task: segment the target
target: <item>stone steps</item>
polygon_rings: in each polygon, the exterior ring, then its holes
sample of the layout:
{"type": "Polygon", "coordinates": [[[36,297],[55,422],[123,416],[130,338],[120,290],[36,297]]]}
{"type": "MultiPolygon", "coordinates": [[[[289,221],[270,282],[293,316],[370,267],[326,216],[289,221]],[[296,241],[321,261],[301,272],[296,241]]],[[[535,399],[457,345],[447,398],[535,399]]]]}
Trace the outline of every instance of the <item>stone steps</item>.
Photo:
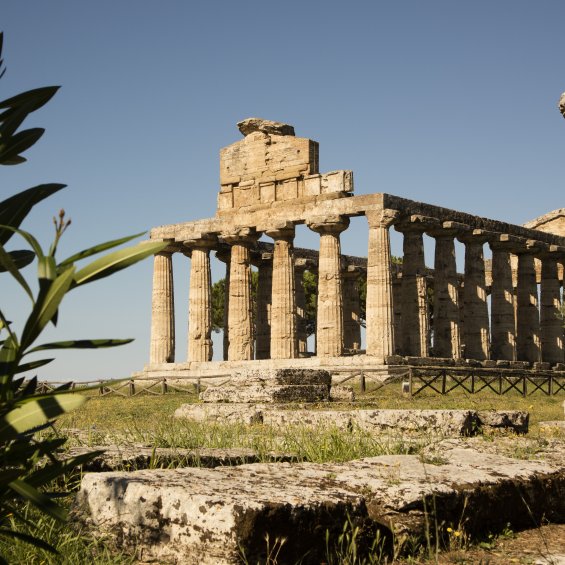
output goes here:
{"type": "Polygon", "coordinates": [[[464,528],[469,535],[501,531],[508,523],[513,530],[530,526],[538,520],[565,521],[565,462],[511,459],[470,447],[462,440],[450,440],[434,446],[433,454],[421,456],[410,455],[382,456],[339,464],[253,464],[236,467],[200,468],[88,474],[84,476],[74,511],[75,517],[88,523],[98,533],[110,536],[119,547],[136,551],[139,559],[171,563],[220,565],[239,563],[243,554],[250,563],[265,562],[268,548],[264,537],[269,535],[271,550],[277,539],[286,539],[279,552],[279,563],[320,563],[326,559],[326,533],[331,544],[336,541],[347,521],[360,528],[359,544],[369,543],[378,529],[386,536],[423,538],[434,533],[436,523],[443,532],[447,526],[457,529],[464,528]]]}

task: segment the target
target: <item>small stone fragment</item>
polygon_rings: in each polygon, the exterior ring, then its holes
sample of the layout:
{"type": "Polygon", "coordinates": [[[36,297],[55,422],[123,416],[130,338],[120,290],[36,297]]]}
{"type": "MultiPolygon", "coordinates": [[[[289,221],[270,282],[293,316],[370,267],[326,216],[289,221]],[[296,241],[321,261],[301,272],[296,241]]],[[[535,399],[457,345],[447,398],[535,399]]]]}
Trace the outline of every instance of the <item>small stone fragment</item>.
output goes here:
{"type": "Polygon", "coordinates": [[[294,127],[284,123],[255,117],[251,117],[237,123],[238,128],[243,135],[246,136],[255,132],[260,132],[271,135],[283,135],[294,136],[295,134],[294,127]]]}

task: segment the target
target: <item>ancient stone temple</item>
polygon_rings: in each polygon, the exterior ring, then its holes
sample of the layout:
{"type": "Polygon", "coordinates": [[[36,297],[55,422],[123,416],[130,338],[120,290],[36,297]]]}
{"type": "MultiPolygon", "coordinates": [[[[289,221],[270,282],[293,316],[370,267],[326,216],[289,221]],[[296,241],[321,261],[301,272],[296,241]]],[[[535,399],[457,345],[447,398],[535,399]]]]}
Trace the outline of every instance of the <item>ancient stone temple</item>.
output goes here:
{"type": "Polygon", "coordinates": [[[360,367],[388,373],[407,359],[445,359],[462,364],[471,362],[491,366],[522,366],[564,369],[564,326],[558,316],[563,294],[563,264],[565,260],[565,232],[551,229],[564,219],[560,210],[528,228],[382,193],[354,196],[352,171],[319,172],[319,143],[295,136],[293,126],[252,117],[237,124],[244,138],[220,151],[220,186],[217,211],[213,218],[153,228],[150,238],[171,242],[167,249],[154,258],[150,360],[143,374],[158,376],[183,376],[212,375],[244,366],[345,368],[360,367]],[[188,310],[188,359],[175,358],[174,318],[172,256],[175,252],[188,257],[191,265],[189,301],[181,307],[183,317],[188,310]],[[217,352],[213,361],[212,343],[210,254],[225,262],[226,304],[223,352],[217,352]],[[316,274],[318,282],[315,351],[307,352],[304,318],[305,301],[302,283],[305,269],[316,274]],[[355,216],[365,216],[367,232],[367,257],[352,257],[341,254],[340,237],[355,216]],[[295,249],[295,227],[303,223],[320,237],[317,250],[295,249]],[[359,285],[366,280],[366,349],[361,349],[359,285]],[[403,235],[403,255],[400,263],[391,261],[390,229],[403,235]],[[423,241],[424,234],[435,239],[434,269],[426,268],[423,241]],[[464,272],[457,273],[455,240],[464,244],[464,272]],[[259,270],[256,302],[251,298],[252,265],[259,270]],[[492,260],[485,261],[486,245],[492,252],[492,260]]]}

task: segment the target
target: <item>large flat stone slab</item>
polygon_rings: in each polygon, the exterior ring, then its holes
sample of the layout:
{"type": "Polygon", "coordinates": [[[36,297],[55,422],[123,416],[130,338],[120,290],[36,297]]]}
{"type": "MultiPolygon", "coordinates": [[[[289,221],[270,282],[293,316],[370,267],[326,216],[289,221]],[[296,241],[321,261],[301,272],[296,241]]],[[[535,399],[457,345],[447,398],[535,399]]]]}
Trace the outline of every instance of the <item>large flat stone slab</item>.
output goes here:
{"type": "Polygon", "coordinates": [[[121,547],[137,550],[141,559],[191,564],[231,564],[240,562],[242,553],[249,562],[266,562],[265,534],[272,540],[283,537],[287,539],[279,555],[279,563],[293,563],[302,557],[304,563],[319,563],[325,560],[326,531],[330,540],[336,539],[348,518],[361,530],[360,540],[369,540],[377,528],[397,536],[408,535],[424,538],[428,523],[463,527],[471,535],[499,531],[508,525],[518,530],[543,517],[555,521],[565,521],[565,467],[542,461],[512,459],[472,448],[460,440],[445,443],[439,459],[437,445],[433,459],[414,455],[383,456],[338,464],[257,464],[209,469],[203,468],[91,474],[85,474],[77,500],[76,515],[111,537],[121,547]]]}
{"type": "Polygon", "coordinates": [[[509,429],[523,433],[528,432],[528,412],[455,410],[418,410],[364,409],[340,410],[287,409],[252,403],[228,404],[184,404],[175,411],[175,417],[191,419],[198,421],[239,422],[250,424],[262,423],[273,426],[333,426],[343,429],[356,428],[371,432],[428,433],[439,435],[473,435],[484,430],[501,429],[509,429]]]}

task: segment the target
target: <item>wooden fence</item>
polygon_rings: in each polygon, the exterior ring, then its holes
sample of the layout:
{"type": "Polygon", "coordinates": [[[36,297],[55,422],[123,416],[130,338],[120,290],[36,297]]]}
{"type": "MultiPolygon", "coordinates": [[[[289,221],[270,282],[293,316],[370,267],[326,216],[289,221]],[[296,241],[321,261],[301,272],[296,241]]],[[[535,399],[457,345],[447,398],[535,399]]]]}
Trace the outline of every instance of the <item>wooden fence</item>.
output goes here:
{"type": "MultiPolygon", "coordinates": [[[[357,380],[361,394],[374,393],[383,386],[392,383],[401,383],[402,391],[415,396],[425,391],[445,395],[455,390],[462,390],[469,394],[477,394],[483,391],[489,391],[501,396],[513,391],[525,396],[538,392],[551,396],[565,391],[565,372],[545,371],[530,371],[507,369],[482,368],[438,367],[407,367],[402,371],[384,381],[379,374],[383,371],[376,369],[343,368],[332,372],[333,382],[340,385],[357,380]],[[367,385],[368,380],[375,384],[369,392],[367,385]]],[[[99,396],[115,395],[125,397],[132,397],[144,394],[149,395],[161,395],[169,393],[184,393],[199,394],[206,381],[214,379],[214,386],[223,386],[231,382],[231,375],[226,373],[196,377],[154,378],[142,378],[119,380],[71,382],[70,388],[77,391],[86,390],[97,391],[99,396]]],[[[43,381],[38,383],[37,392],[43,393],[55,390],[58,386],[69,383],[43,381]]]]}
{"type": "Polygon", "coordinates": [[[565,372],[543,371],[530,371],[507,369],[479,368],[431,367],[411,368],[409,372],[409,391],[412,396],[416,396],[426,389],[445,395],[457,389],[461,389],[470,394],[476,394],[482,391],[491,391],[498,395],[502,395],[514,391],[525,397],[538,392],[551,396],[565,391],[565,372]]]}

